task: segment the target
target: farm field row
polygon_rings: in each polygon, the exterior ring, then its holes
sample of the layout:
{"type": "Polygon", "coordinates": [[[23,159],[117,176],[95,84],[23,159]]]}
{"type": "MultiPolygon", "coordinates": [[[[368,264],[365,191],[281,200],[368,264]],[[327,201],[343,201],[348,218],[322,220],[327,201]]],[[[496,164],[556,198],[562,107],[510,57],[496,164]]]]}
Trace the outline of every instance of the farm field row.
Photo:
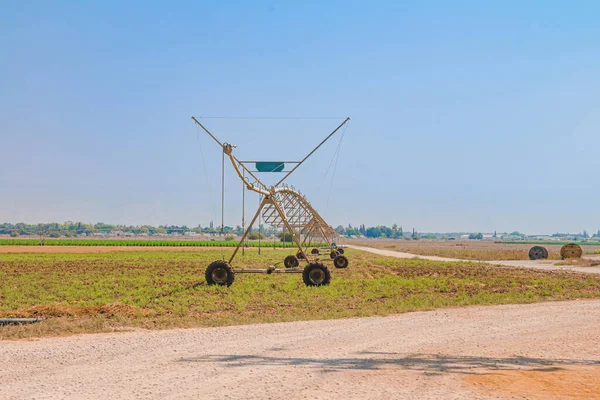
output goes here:
{"type": "MultiPolygon", "coordinates": [[[[46,246],[124,246],[147,247],[236,247],[239,241],[205,241],[183,240],[138,240],[116,239],[45,239],[43,243],[46,246]]],[[[38,239],[0,239],[0,246],[40,246],[40,240],[38,239]]],[[[248,247],[284,247],[291,247],[290,243],[285,244],[280,241],[264,240],[259,243],[258,241],[247,241],[248,247]]],[[[318,246],[318,243],[312,243],[308,246],[318,246]]]]}
{"type": "MultiPolygon", "coordinates": [[[[329,319],[391,314],[453,306],[518,303],[600,297],[600,276],[565,272],[532,270],[485,265],[476,263],[453,263],[408,259],[395,259],[352,250],[347,251],[351,267],[341,270],[332,270],[332,284],[325,287],[306,287],[299,274],[238,274],[231,288],[207,286],[204,280],[205,267],[211,262],[229,255],[229,251],[207,249],[199,252],[180,251],[143,251],[103,253],[42,253],[3,254],[0,261],[0,317],[46,317],[46,321],[35,325],[0,327],[0,338],[21,338],[140,328],[156,329],[182,327],[211,326],[318,319],[329,319]]],[[[238,259],[233,265],[256,268],[282,262],[285,252],[277,251],[258,253],[256,249],[248,249],[245,256],[238,259]]]]}
{"type": "MultiPolygon", "coordinates": [[[[478,260],[529,260],[528,252],[534,244],[520,243],[500,243],[484,241],[444,241],[422,240],[415,241],[380,239],[372,240],[353,240],[349,242],[357,245],[397,251],[427,256],[435,256],[459,259],[478,260]]],[[[554,260],[560,260],[560,250],[563,244],[556,244],[554,241],[553,244],[541,244],[549,251],[549,259],[554,260]]],[[[589,245],[582,247],[584,255],[594,254],[600,252],[600,245],[589,245]]]]}

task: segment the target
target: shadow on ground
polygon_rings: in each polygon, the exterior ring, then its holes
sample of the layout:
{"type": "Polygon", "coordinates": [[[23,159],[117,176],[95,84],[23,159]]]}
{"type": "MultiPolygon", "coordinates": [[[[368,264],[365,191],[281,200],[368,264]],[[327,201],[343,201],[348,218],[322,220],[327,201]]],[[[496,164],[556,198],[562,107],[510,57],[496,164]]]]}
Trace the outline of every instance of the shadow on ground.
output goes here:
{"type": "Polygon", "coordinates": [[[302,366],[320,368],[327,370],[375,370],[390,366],[394,366],[408,370],[420,371],[431,374],[446,373],[475,374],[479,370],[508,370],[525,369],[543,372],[557,371],[569,366],[600,366],[600,360],[547,359],[517,356],[502,358],[498,358],[467,356],[456,356],[437,354],[406,354],[378,352],[360,352],[353,358],[299,358],[273,357],[253,355],[210,355],[198,357],[182,357],[179,362],[218,363],[225,367],[264,366],[302,366]]]}

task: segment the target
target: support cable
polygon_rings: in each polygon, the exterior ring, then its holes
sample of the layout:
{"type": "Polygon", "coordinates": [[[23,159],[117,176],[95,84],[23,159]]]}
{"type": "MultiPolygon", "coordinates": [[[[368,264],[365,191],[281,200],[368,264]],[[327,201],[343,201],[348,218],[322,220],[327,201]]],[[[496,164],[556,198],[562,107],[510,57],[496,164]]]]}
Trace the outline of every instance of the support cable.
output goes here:
{"type": "Polygon", "coordinates": [[[206,165],[205,156],[204,158],[203,150],[202,141],[200,137],[200,132],[198,127],[196,125],[197,138],[198,136],[201,157],[203,166],[206,183],[208,189],[209,197],[211,205],[213,217],[214,221],[218,218],[216,216],[216,212],[215,203],[212,195],[212,191],[209,178],[208,175],[208,171],[206,165]]]}
{"type": "Polygon", "coordinates": [[[347,118],[337,127],[322,141],[306,156],[294,167],[282,178],[273,186],[278,186],[294,172],[298,168],[327,141],[343,126],[347,124],[350,119],[351,118],[347,118]]]}
{"type": "Polygon", "coordinates": [[[327,215],[329,203],[331,196],[332,190],[334,183],[338,163],[341,147],[348,125],[346,125],[341,135],[339,144],[334,155],[335,159],[335,161],[332,175],[331,180],[331,182],[327,199],[325,209],[325,213],[323,214],[327,215]]]}

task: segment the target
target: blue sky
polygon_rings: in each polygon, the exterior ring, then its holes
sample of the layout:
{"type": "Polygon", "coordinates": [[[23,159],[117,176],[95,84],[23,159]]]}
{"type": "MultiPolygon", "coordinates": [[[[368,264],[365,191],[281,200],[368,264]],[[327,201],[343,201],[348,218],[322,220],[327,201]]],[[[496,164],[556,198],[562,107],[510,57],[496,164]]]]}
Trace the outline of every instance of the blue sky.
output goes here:
{"type": "MultiPolygon", "coordinates": [[[[599,230],[600,112],[600,27],[597,22],[600,6],[597,2],[520,1],[311,2],[36,2],[3,3],[0,30],[0,201],[0,220],[10,222],[82,221],[136,224],[205,224],[220,217],[220,151],[206,136],[199,136],[190,116],[264,116],[341,117],[337,120],[202,120],[220,139],[236,144],[239,158],[299,159],[347,116],[352,118],[344,137],[334,180],[328,166],[341,136],[335,137],[290,179],[333,224],[397,224],[422,231],[519,231],[538,233],[593,231],[599,230]]],[[[241,186],[230,167],[226,173],[226,225],[240,224],[241,186]]],[[[248,213],[258,199],[249,196],[248,213]]]]}

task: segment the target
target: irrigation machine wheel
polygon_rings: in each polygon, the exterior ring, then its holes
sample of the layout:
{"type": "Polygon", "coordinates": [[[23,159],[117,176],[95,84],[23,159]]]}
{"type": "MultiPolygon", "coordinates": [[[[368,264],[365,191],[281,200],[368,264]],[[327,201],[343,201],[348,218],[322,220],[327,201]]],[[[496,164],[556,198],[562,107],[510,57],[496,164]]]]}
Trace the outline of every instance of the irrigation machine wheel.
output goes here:
{"type": "Polygon", "coordinates": [[[287,255],[284,260],[284,264],[285,268],[296,268],[299,266],[299,262],[297,257],[293,255],[287,255]]]}
{"type": "Polygon", "coordinates": [[[581,258],[582,254],[583,254],[582,250],[580,246],[574,243],[570,243],[572,244],[567,244],[562,247],[560,251],[561,257],[562,259],[581,258]]]}
{"type": "Polygon", "coordinates": [[[300,259],[304,259],[304,256],[302,252],[301,251],[297,251],[299,252],[296,255],[297,259],[302,260],[300,259]]]}
{"type": "Polygon", "coordinates": [[[344,253],[344,249],[342,248],[338,248],[340,247],[336,248],[336,251],[341,255],[345,254],[344,253]]]}
{"type": "Polygon", "coordinates": [[[334,266],[339,269],[347,268],[349,264],[348,258],[342,255],[338,255],[334,260],[334,266]]]}
{"type": "Polygon", "coordinates": [[[231,266],[226,261],[222,260],[218,260],[211,263],[206,270],[205,276],[206,282],[210,285],[230,286],[234,282],[235,274],[231,266]]]}
{"type": "Polygon", "coordinates": [[[321,286],[330,284],[331,278],[331,274],[328,268],[324,265],[320,263],[309,263],[304,269],[303,273],[303,277],[304,283],[308,286],[321,286]]]}
{"type": "Polygon", "coordinates": [[[331,259],[335,259],[339,254],[340,256],[340,253],[338,251],[334,250],[333,249],[330,253],[330,257],[331,259]]]}
{"type": "Polygon", "coordinates": [[[531,260],[546,259],[548,258],[548,253],[547,249],[541,246],[534,246],[530,249],[529,254],[530,261],[531,260]]]}
{"type": "Polygon", "coordinates": [[[317,248],[313,248],[311,251],[311,254],[315,255],[319,254],[319,250],[317,248]]]}

